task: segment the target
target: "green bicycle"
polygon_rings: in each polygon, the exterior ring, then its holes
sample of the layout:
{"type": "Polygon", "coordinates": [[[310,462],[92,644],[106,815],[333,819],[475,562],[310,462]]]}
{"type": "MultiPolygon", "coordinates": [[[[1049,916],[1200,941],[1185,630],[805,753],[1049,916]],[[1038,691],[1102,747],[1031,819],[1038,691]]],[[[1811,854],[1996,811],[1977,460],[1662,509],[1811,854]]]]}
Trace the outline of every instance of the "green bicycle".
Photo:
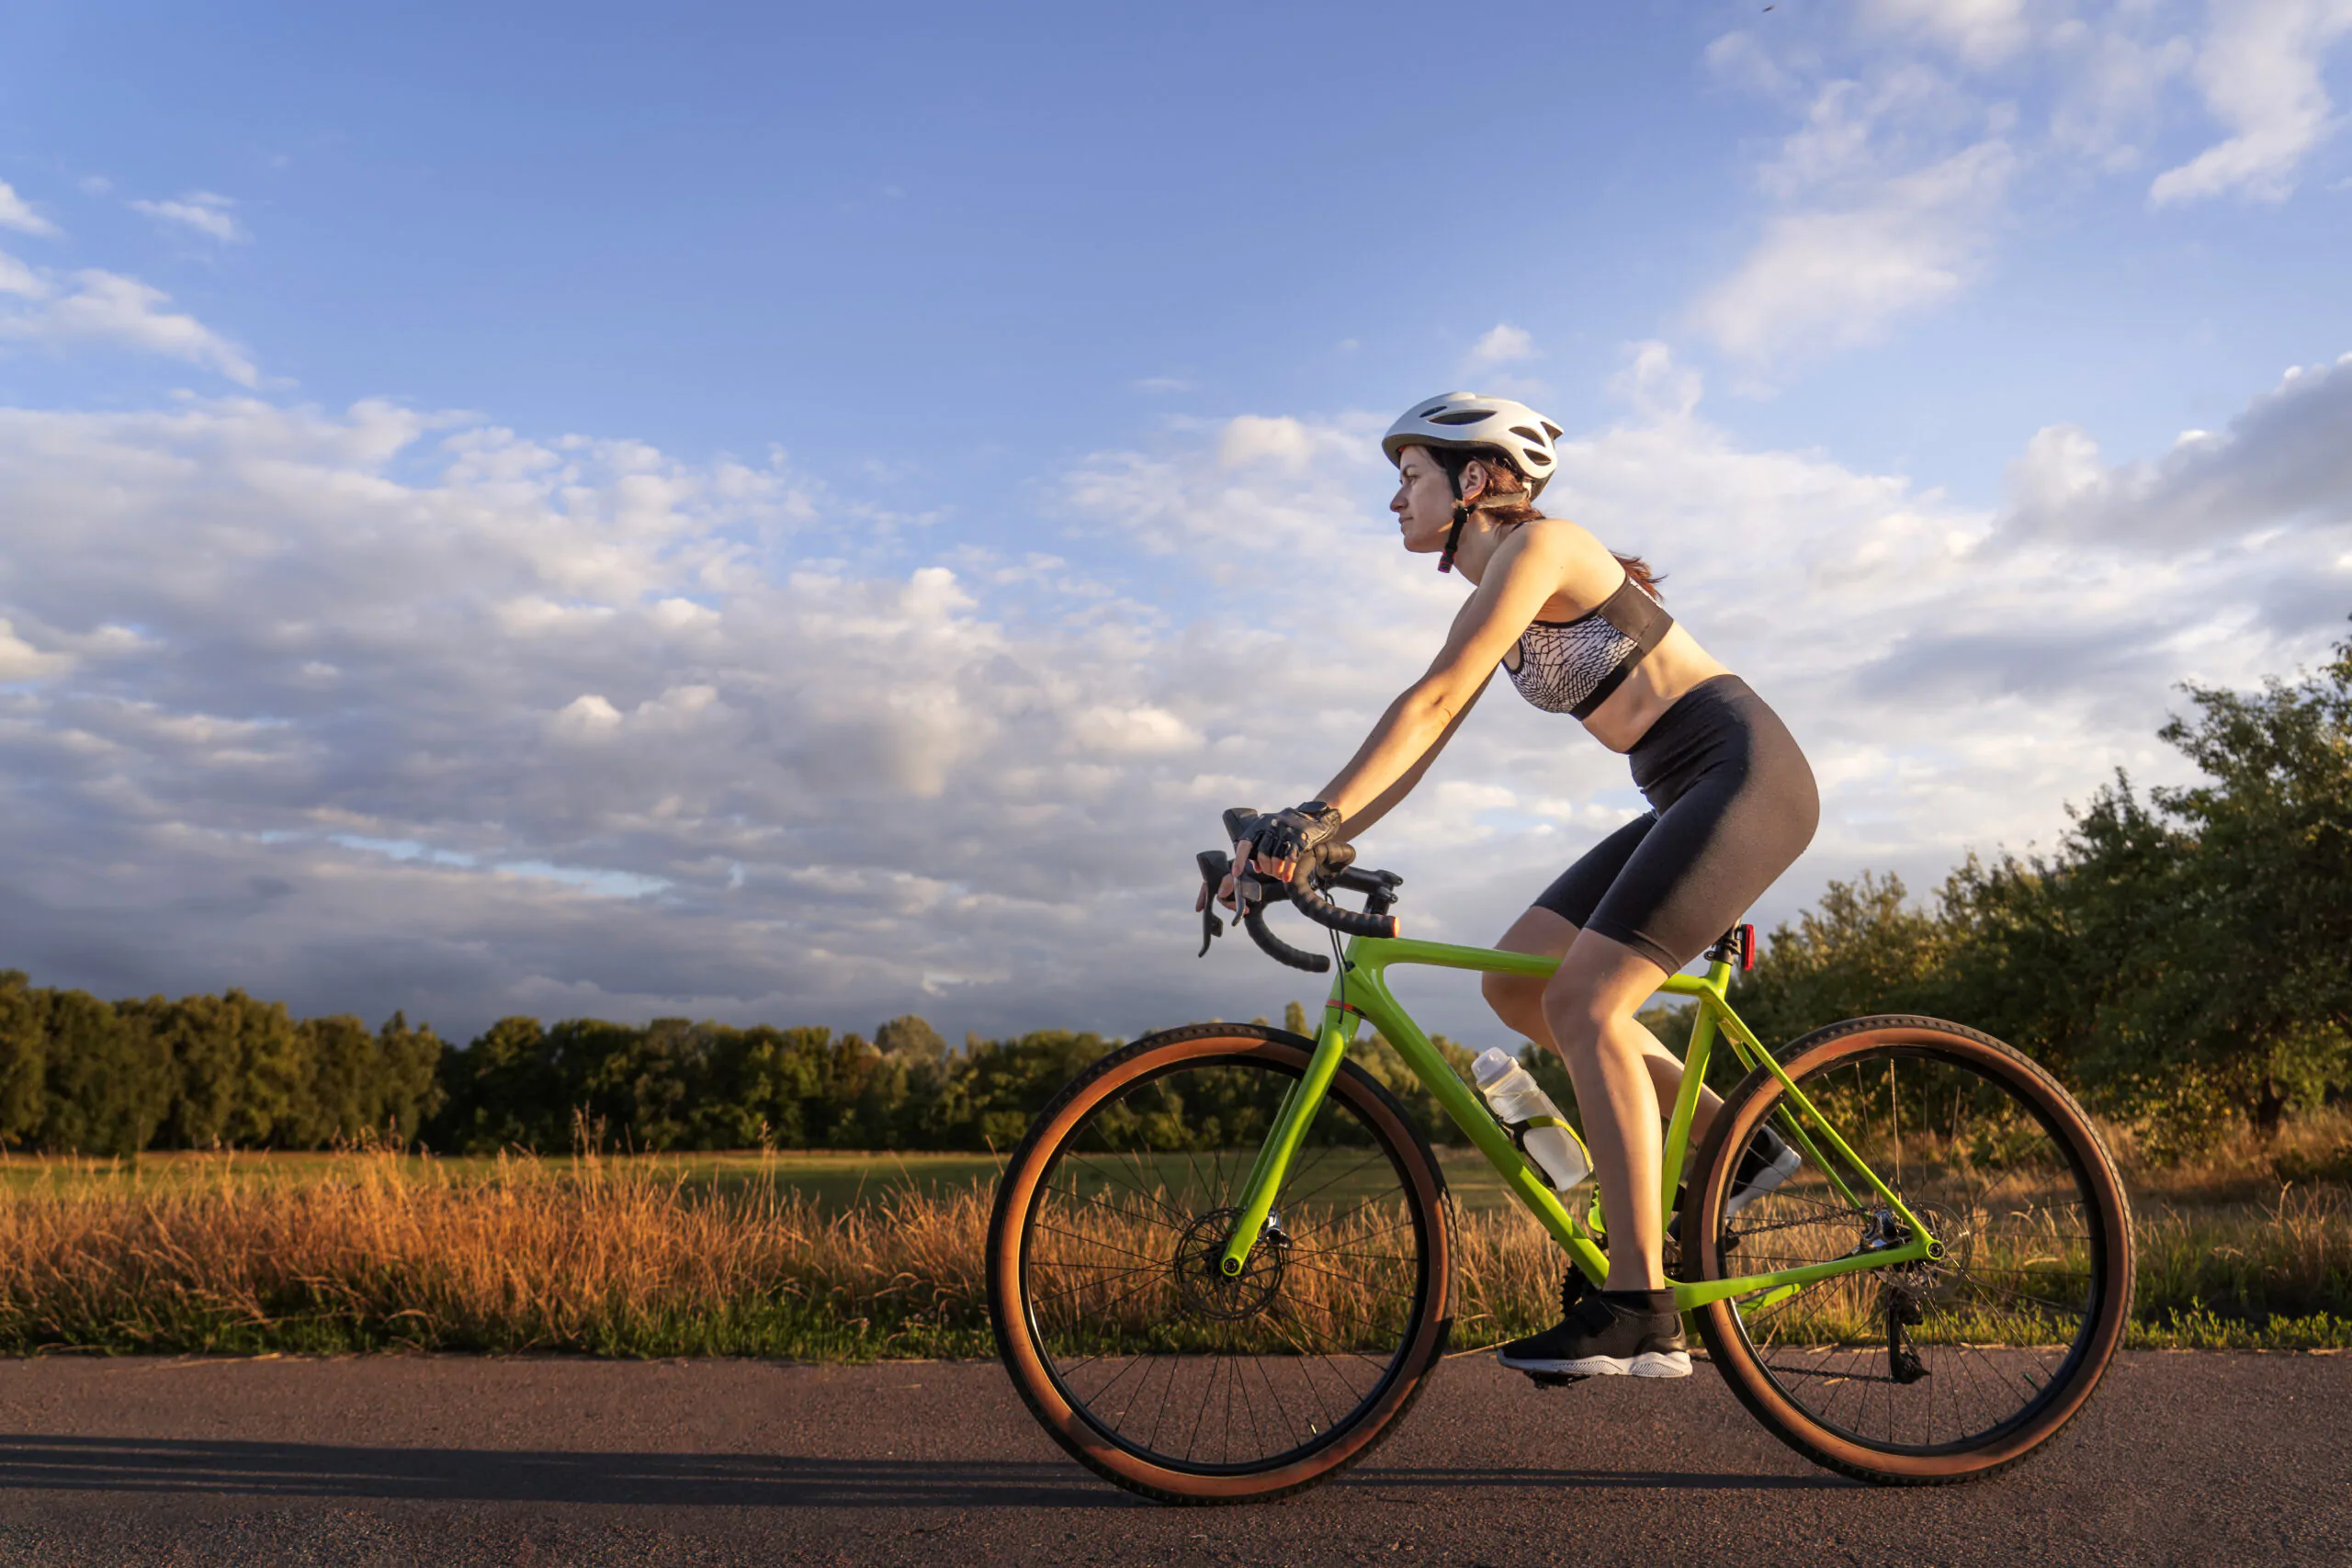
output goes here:
{"type": "MultiPolygon", "coordinates": [[[[1314,1039],[1257,1024],[1200,1023],[1141,1038],[1088,1067],[1039,1114],[1000,1179],[986,1268],[999,1352],[1029,1409],[1069,1454],[1116,1484],[1163,1501],[1195,1504],[1268,1500],[1321,1482],[1364,1456],[1407,1412],[1448,1349],[1456,1216],[1431,1145],[1395,1097],[1346,1055],[1364,1022],[1379,1031],[1568,1260],[1565,1298],[1605,1279],[1607,1260],[1578,1190],[1564,1201],[1389,992],[1387,970],[1400,964],[1545,976],[1554,959],[1398,938],[1391,911],[1401,878],[1349,865],[1344,851],[1284,891],[1302,913],[1348,938],[1314,1039]],[[1363,894],[1361,912],[1333,903],[1331,888],[1363,894]]],[[[1679,1305],[1694,1316],[1713,1364],[1745,1406],[1789,1446],[1822,1465],[1872,1483],[1932,1485],[1986,1476],[2018,1462],[2060,1430],[2087,1400],[2124,1336],[2132,1287],[2128,1202],[2108,1151],[2076,1101],[2028,1057],[1979,1032],[1934,1019],[1890,1016],[1849,1019],[1769,1052],[1725,1000],[1735,961],[1752,961],[1753,928],[1738,926],[1711,951],[1704,976],[1669,976],[1662,990],[1694,999],[1684,1079],[1663,1144],[1666,1213],[1677,1213],[1667,1259],[1679,1305]],[[1731,1201],[1741,1155],[1768,1123],[1804,1156],[1797,1174],[1744,1206],[1731,1201]],[[1696,1095],[1719,1039],[1747,1069],[1690,1158],[1696,1095]]],[[[1242,919],[1259,947],[1295,968],[1329,972],[1332,959],[1295,948],[1266,927],[1262,904],[1242,919]]],[[[1214,852],[1198,858],[1212,888],[1229,864],[1214,852]]]]}

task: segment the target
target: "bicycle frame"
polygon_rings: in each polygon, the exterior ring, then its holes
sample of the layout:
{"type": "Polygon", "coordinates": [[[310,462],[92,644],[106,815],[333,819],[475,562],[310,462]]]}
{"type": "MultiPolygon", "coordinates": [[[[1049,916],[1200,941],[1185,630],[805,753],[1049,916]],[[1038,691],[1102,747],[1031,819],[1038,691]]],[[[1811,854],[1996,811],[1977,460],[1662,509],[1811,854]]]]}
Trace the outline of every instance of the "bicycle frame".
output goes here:
{"type": "MultiPolygon", "coordinates": [[[[1348,944],[1338,968],[1308,1068],[1288,1093],[1238,1196],[1237,1226],[1219,1261],[1227,1276],[1239,1274],[1265,1225],[1292,1160],[1362,1022],[1369,1022],[1393,1046],[1455,1123],[1501,1176],[1510,1195],[1532,1213],[1595,1286],[1606,1280],[1607,1259],[1589,1231],[1565,1205],[1472,1089],[1462,1081],[1389,990],[1385,976],[1391,964],[1411,964],[1544,977],[1556,971],[1557,958],[1396,938],[1356,938],[1348,944]]],[[[1694,1023],[1663,1150],[1661,1212],[1668,1209],[1688,1154],[1700,1086],[1719,1033],[1748,1069],[1763,1066],[1780,1079],[1787,1100],[1775,1117],[1782,1130],[1847,1201],[1859,1201],[1850,1176],[1902,1220],[1912,1239],[1903,1245],[1812,1265],[1725,1280],[1671,1282],[1680,1310],[1762,1292],[1790,1293],[1819,1280],[1939,1256],[1941,1246],[1803,1094],[1726,1001],[1731,965],[1716,961],[1702,976],[1669,975],[1659,991],[1696,998],[1694,1023]]]]}

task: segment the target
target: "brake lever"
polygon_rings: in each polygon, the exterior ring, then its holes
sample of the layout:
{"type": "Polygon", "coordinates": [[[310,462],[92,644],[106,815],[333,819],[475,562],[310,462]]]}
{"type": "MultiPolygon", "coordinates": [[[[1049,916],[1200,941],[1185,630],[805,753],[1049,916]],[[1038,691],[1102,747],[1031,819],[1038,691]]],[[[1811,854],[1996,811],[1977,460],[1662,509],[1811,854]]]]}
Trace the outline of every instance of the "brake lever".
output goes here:
{"type": "Polygon", "coordinates": [[[1204,879],[1200,908],[1203,917],[1202,945],[1195,956],[1204,956],[1215,940],[1223,933],[1226,927],[1216,912],[1217,889],[1231,868],[1230,857],[1221,852],[1206,851],[1196,853],[1196,864],[1204,879]]]}

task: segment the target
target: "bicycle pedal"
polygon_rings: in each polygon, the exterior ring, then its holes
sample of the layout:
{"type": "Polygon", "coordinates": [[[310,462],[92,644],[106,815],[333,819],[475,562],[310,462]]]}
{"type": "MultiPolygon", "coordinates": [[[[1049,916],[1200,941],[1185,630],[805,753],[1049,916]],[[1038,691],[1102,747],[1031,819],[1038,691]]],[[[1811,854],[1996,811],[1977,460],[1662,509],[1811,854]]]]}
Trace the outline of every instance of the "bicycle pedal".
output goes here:
{"type": "Polygon", "coordinates": [[[1524,1374],[1537,1388],[1549,1388],[1565,1387],[1589,1380],[1586,1376],[1555,1372],[1529,1372],[1524,1374]]]}

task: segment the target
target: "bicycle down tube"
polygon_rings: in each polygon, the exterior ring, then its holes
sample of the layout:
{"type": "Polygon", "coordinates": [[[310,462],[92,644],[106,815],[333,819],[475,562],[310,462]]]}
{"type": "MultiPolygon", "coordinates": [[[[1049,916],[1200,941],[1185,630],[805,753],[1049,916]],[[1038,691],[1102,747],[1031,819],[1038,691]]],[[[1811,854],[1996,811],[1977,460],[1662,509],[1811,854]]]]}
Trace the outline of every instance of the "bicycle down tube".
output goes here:
{"type": "MultiPolygon", "coordinates": [[[[1361,1021],[1370,1023],[1392,1045],[1455,1124],[1500,1175],[1512,1196],[1533,1215],[1594,1285],[1604,1281],[1609,1260],[1589,1230],[1564,1204],[1469,1086],[1453,1070],[1386,987],[1386,968],[1401,964],[1543,977],[1557,969],[1556,958],[1398,938],[1360,937],[1349,942],[1336,974],[1307,1068],[1285,1097],[1240,1192],[1235,1229],[1218,1260],[1223,1274],[1239,1275],[1272,1212],[1274,1200],[1361,1021]]],[[[1686,1162],[1701,1086],[1718,1034],[1749,1070],[1764,1066],[1780,1080],[1789,1104],[1775,1119],[1843,1198],[1853,1202],[1856,1195],[1836,1170],[1839,1160],[1903,1221],[1912,1239],[1904,1245],[1812,1265],[1727,1280],[1671,1282],[1679,1309],[1937,1256],[1941,1245],[1815,1108],[1724,998],[1732,967],[1719,959],[1702,976],[1669,975],[1658,990],[1693,998],[1698,1006],[1662,1153],[1661,1213],[1671,1208],[1675,1187],[1686,1162]]]]}

